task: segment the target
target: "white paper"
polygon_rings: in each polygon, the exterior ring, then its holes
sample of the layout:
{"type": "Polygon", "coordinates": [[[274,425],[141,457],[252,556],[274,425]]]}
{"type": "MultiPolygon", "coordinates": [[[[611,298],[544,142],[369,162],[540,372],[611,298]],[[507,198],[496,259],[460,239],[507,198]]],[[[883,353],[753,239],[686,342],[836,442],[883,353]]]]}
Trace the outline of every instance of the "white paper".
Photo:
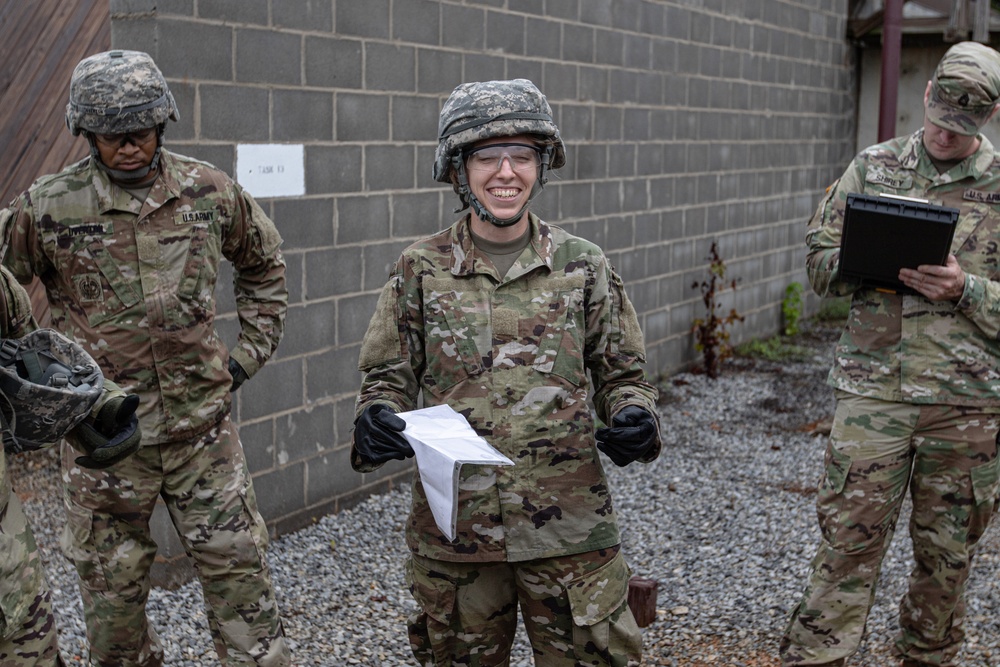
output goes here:
{"type": "Polygon", "coordinates": [[[397,414],[406,424],[403,434],[414,450],[423,488],[438,528],[450,541],[455,538],[457,518],[457,498],[461,467],[465,464],[514,465],[513,461],[501,453],[475,432],[466,419],[446,404],[397,414]]]}
{"type": "Polygon", "coordinates": [[[304,144],[238,144],[237,148],[236,167],[236,180],[256,198],[264,198],[301,196],[305,194],[304,153],[304,144]]]}

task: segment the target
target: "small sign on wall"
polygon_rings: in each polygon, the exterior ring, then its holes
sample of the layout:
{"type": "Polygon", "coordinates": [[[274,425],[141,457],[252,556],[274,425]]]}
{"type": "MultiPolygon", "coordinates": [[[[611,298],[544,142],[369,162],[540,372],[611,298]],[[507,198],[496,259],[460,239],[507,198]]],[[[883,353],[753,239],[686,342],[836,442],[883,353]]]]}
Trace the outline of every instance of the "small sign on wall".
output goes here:
{"type": "Polygon", "coordinates": [[[304,144],[239,144],[237,148],[236,160],[237,182],[256,198],[283,197],[301,196],[305,194],[304,165],[304,144]]]}

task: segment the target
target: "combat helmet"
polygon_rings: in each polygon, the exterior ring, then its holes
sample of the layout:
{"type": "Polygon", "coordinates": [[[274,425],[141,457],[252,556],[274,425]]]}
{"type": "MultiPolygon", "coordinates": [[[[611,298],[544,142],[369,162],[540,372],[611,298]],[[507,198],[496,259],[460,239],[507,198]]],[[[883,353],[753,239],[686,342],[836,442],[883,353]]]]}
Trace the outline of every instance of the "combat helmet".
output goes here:
{"type": "Polygon", "coordinates": [[[57,442],[87,417],[102,394],[104,377],[96,362],[82,347],[52,329],[39,329],[19,339],[11,338],[0,340],[0,424],[5,451],[15,453],[40,449],[57,442]]]}
{"type": "Polygon", "coordinates": [[[91,153],[98,165],[114,177],[125,179],[141,178],[157,167],[160,149],[160,137],[167,120],[177,121],[179,117],[177,106],[165,78],[151,57],[143,51],[113,50],[92,55],[79,61],[71,77],[69,99],[66,110],[66,124],[74,136],[85,132],[91,147],[91,153]],[[109,169],[99,160],[93,134],[126,134],[150,128],[157,128],[157,148],[151,165],[147,168],[125,171],[109,169]]]}
{"type": "Polygon", "coordinates": [[[444,104],[439,119],[438,140],[432,177],[439,182],[452,183],[462,202],[461,210],[471,206],[479,218],[498,226],[507,226],[519,220],[530,202],[547,181],[547,170],[561,168],[565,163],[565,147],[552,116],[552,111],[545,97],[533,83],[526,79],[464,83],[456,87],[444,104]],[[505,219],[495,218],[470,191],[464,160],[466,150],[481,140],[521,134],[537,135],[546,138],[542,151],[539,174],[527,203],[515,216],[505,219]]]}

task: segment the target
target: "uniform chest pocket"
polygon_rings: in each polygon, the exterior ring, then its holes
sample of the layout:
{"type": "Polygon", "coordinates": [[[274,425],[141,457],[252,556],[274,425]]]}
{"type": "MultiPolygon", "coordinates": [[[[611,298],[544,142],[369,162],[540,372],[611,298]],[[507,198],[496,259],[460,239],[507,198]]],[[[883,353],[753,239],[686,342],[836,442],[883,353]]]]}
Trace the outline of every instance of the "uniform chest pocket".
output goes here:
{"type": "Polygon", "coordinates": [[[534,340],[537,345],[537,354],[532,366],[537,372],[556,375],[579,387],[587,383],[584,362],[585,329],[584,296],[582,287],[567,286],[554,292],[540,318],[521,322],[521,335],[524,340],[534,340]]]}
{"type": "Polygon", "coordinates": [[[468,377],[483,373],[484,367],[476,339],[482,335],[487,322],[481,311],[483,300],[477,297],[462,298],[463,291],[432,292],[429,298],[425,297],[424,319],[425,359],[428,387],[432,387],[437,391],[443,391],[468,377]]]}
{"type": "Polygon", "coordinates": [[[97,326],[138,303],[141,299],[140,290],[134,283],[138,276],[130,278],[123,271],[119,260],[112,256],[102,240],[92,240],[88,243],[77,245],[71,255],[72,270],[64,271],[75,299],[85,313],[91,326],[97,326]]]}
{"type": "Polygon", "coordinates": [[[188,239],[186,257],[178,260],[184,263],[178,287],[179,297],[207,304],[212,301],[221,253],[221,241],[214,226],[200,223],[188,226],[188,239]]]}

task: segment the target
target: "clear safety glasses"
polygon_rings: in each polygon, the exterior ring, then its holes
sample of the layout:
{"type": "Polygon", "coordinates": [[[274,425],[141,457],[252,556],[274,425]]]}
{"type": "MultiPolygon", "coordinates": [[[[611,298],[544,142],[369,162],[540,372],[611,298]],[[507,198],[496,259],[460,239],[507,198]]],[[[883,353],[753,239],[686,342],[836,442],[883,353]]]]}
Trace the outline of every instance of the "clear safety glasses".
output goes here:
{"type": "Polygon", "coordinates": [[[518,172],[537,170],[541,163],[541,151],[537,146],[517,143],[498,143],[466,151],[465,156],[466,167],[469,171],[484,172],[494,172],[502,169],[503,160],[506,159],[512,170],[518,172]]]}

